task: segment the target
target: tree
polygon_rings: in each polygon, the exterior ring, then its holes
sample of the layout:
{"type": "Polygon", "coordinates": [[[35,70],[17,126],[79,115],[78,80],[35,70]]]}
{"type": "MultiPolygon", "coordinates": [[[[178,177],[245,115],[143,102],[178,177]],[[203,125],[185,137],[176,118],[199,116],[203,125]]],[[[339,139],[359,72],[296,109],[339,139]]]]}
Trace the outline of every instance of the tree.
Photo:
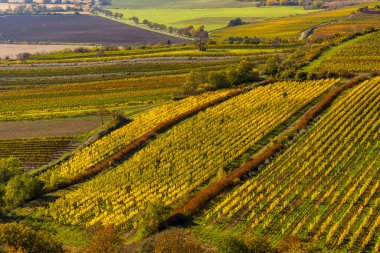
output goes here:
{"type": "Polygon", "coordinates": [[[228,27],[236,26],[241,25],[245,24],[244,23],[241,18],[237,18],[232,20],[231,20],[228,25],[228,27]]]}
{"type": "Polygon", "coordinates": [[[187,77],[185,82],[182,88],[182,93],[185,95],[191,95],[195,94],[197,89],[200,84],[203,84],[207,82],[207,77],[205,74],[205,73],[198,71],[191,71],[187,77]]]}
{"type": "Polygon", "coordinates": [[[134,23],[139,24],[139,18],[135,17],[132,17],[131,19],[134,23]]]}
{"type": "Polygon", "coordinates": [[[218,89],[224,88],[228,88],[230,85],[227,79],[226,74],[226,73],[222,71],[219,71],[217,72],[214,71],[209,73],[207,78],[209,84],[214,86],[218,89]]]}
{"type": "Polygon", "coordinates": [[[267,74],[272,75],[270,76],[275,76],[276,74],[280,72],[281,62],[281,60],[279,56],[272,56],[274,57],[270,57],[266,62],[264,66],[265,72],[267,74]]]}
{"type": "Polygon", "coordinates": [[[43,192],[43,186],[44,186],[43,182],[33,177],[23,174],[21,175],[18,175],[9,180],[5,188],[4,199],[5,203],[9,206],[15,207],[20,205],[24,203],[25,201],[41,196],[43,192]]]}
{"type": "Polygon", "coordinates": [[[149,203],[146,208],[145,210],[141,211],[134,228],[138,228],[138,235],[140,238],[144,238],[150,236],[159,231],[163,228],[164,224],[167,219],[168,213],[168,208],[164,206],[164,204],[160,202],[155,202],[157,203],[149,203]]]}
{"type": "Polygon", "coordinates": [[[209,37],[209,35],[204,26],[202,25],[201,25],[196,28],[194,28],[191,26],[188,27],[188,28],[190,32],[191,36],[195,38],[195,42],[198,47],[199,51],[204,51],[206,50],[205,46],[209,37]]]}
{"type": "Polygon", "coordinates": [[[126,252],[123,248],[123,242],[120,236],[117,234],[115,229],[111,226],[103,226],[99,225],[90,229],[89,233],[90,235],[91,241],[90,245],[86,248],[85,253],[117,253],[126,252]]]}
{"type": "Polygon", "coordinates": [[[23,173],[22,164],[20,160],[16,158],[12,157],[4,159],[0,159],[0,184],[3,184],[10,180],[13,177],[17,175],[19,175],[23,173]]]}
{"type": "Polygon", "coordinates": [[[254,69],[256,66],[253,62],[246,59],[242,60],[241,60],[236,68],[237,80],[237,84],[249,82],[257,81],[258,77],[258,73],[255,69],[255,72],[254,69]]]}
{"type": "Polygon", "coordinates": [[[50,235],[43,231],[38,231],[24,225],[16,223],[10,223],[6,224],[0,224],[0,244],[4,245],[8,252],[16,252],[39,253],[64,253],[63,245],[50,235]]]}

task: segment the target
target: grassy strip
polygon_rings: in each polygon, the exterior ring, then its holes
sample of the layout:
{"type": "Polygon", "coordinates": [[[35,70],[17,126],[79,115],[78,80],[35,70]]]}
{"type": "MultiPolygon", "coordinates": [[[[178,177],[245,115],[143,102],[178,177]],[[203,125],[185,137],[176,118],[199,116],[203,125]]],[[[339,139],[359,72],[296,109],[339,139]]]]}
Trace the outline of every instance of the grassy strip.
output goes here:
{"type": "Polygon", "coordinates": [[[232,91],[223,97],[217,98],[207,103],[200,105],[195,108],[181,114],[173,118],[163,122],[145,134],[140,137],[118,152],[109,158],[87,170],[69,179],[65,182],[53,187],[45,190],[49,193],[53,192],[60,189],[82,182],[94,176],[100,172],[114,165],[118,164],[122,162],[144,146],[148,141],[152,139],[157,135],[167,130],[176,124],[180,123],[182,121],[187,119],[208,108],[214,106],[223,102],[233,97],[241,94],[249,90],[243,88],[236,90],[232,91]]]}
{"type": "Polygon", "coordinates": [[[169,224],[177,224],[189,220],[189,218],[199,212],[202,208],[206,206],[209,201],[221,194],[227,191],[240,182],[240,179],[253,170],[257,169],[261,164],[272,157],[283,148],[284,148],[287,141],[293,137],[309,124],[312,120],[326,109],[333,101],[337,97],[346,89],[350,88],[362,81],[363,81],[363,78],[354,78],[346,83],[333,89],[323,98],[298,119],[292,126],[279,135],[277,139],[271,143],[268,144],[255,155],[252,159],[231,172],[226,177],[212,183],[199,192],[194,194],[184,201],[172,212],[168,221],[169,224]]]}

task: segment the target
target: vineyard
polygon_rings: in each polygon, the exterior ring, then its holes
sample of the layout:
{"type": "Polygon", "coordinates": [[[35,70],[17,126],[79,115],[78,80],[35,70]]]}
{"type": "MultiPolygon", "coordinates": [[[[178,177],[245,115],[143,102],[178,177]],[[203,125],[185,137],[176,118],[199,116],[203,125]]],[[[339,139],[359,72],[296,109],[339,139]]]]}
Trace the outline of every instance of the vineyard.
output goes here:
{"type": "Polygon", "coordinates": [[[196,97],[192,97],[169,105],[156,108],[140,115],[130,123],[123,127],[102,138],[91,145],[82,149],[73,156],[66,162],[48,171],[39,177],[52,186],[58,183],[66,180],[76,175],[89,169],[98,162],[103,160],[125,147],[136,139],[148,132],[162,122],[193,108],[211,101],[214,99],[222,98],[231,92],[226,91],[211,93],[196,97]]]}
{"type": "Polygon", "coordinates": [[[253,37],[275,38],[288,39],[297,39],[302,32],[314,26],[324,23],[333,21],[351,14],[352,12],[356,11],[361,7],[356,5],[357,6],[353,6],[335,10],[321,11],[299,16],[295,15],[290,17],[273,19],[240,26],[232,27],[218,30],[212,33],[212,38],[217,39],[226,39],[231,36],[237,36],[242,37],[246,36],[253,37]]]}
{"type": "Polygon", "coordinates": [[[28,170],[40,167],[49,163],[54,160],[59,158],[65,153],[73,150],[78,144],[78,140],[74,137],[54,137],[50,138],[21,139],[4,140],[0,140],[0,159],[3,158],[14,157],[20,159],[22,163],[25,170],[28,170]]]}
{"type": "Polygon", "coordinates": [[[313,39],[318,39],[326,37],[330,37],[339,34],[350,34],[355,33],[362,32],[366,29],[373,28],[380,28],[380,23],[378,15],[373,15],[359,12],[348,18],[338,22],[321,27],[315,30],[311,37],[313,39]]]}
{"type": "Polygon", "coordinates": [[[321,65],[316,69],[324,71],[325,70],[339,72],[363,72],[376,73],[380,72],[380,50],[378,44],[380,41],[380,33],[372,33],[360,38],[354,42],[345,47],[341,49],[335,54],[323,61],[321,65]]]}
{"type": "Polygon", "coordinates": [[[0,23],[9,22],[9,27],[0,26],[0,199],[0,252],[49,253],[78,252],[123,252],[288,253],[330,252],[335,253],[380,253],[380,4],[366,1],[327,1],[145,0],[105,0],[79,4],[83,11],[66,15],[32,14],[45,4],[34,4],[23,11],[21,3],[15,13],[0,11],[0,23]],[[63,42],[84,39],[100,44],[72,44],[63,42]],[[98,32],[112,24],[103,36],[98,32]],[[181,35],[169,41],[169,33],[181,35]],[[26,36],[24,44],[16,42],[26,36]],[[14,48],[11,56],[7,48],[14,48]]]}
{"type": "MultiPolygon", "coordinates": [[[[295,82],[282,82],[256,88],[245,94],[232,98],[221,104],[211,108],[170,129],[155,139],[125,162],[85,183],[52,204],[46,212],[57,221],[72,224],[85,224],[89,225],[97,223],[120,225],[130,227],[134,219],[147,203],[160,199],[167,205],[171,205],[205,183],[218,177],[226,166],[292,115],[338,82],[338,80],[327,80],[301,83],[295,82]]],[[[62,169],[62,175],[66,174],[69,169],[62,169]]]]}
{"type": "Polygon", "coordinates": [[[185,77],[182,75],[163,76],[107,81],[103,81],[87,83],[76,83],[61,85],[38,86],[31,89],[27,87],[18,87],[9,91],[3,91],[0,96],[0,120],[27,119],[31,119],[76,116],[95,114],[103,107],[109,110],[121,110],[130,106],[160,103],[170,100],[177,88],[183,81],[185,77]]]}
{"type": "Polygon", "coordinates": [[[380,78],[375,78],[361,84],[345,93],[312,128],[304,134],[284,153],[276,159],[258,175],[253,177],[226,195],[223,200],[205,212],[204,223],[216,222],[228,226],[233,225],[237,231],[251,231],[271,237],[274,241],[292,235],[328,248],[345,252],[378,252],[380,245],[380,224],[379,203],[380,185],[379,181],[380,155],[379,157],[380,139],[379,134],[380,120],[379,116],[380,78]]]}

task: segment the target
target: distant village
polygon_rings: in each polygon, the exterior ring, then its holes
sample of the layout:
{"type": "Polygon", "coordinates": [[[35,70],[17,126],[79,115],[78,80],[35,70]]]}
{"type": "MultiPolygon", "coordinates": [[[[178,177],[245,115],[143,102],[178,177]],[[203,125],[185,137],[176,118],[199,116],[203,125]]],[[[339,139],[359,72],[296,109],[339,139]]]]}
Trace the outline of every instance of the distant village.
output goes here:
{"type": "Polygon", "coordinates": [[[0,15],[15,14],[24,14],[63,13],[67,13],[80,14],[86,12],[91,12],[95,8],[105,5],[110,5],[112,0],[0,0],[0,15]]]}

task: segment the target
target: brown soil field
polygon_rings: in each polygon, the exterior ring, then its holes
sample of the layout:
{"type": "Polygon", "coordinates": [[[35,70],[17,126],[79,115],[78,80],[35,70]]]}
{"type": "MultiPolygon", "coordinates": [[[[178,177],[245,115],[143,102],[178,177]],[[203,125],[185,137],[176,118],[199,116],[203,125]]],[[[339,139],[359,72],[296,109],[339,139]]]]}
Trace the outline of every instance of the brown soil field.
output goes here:
{"type": "Polygon", "coordinates": [[[18,54],[23,53],[46,53],[65,50],[66,49],[74,49],[80,47],[92,48],[90,47],[92,46],[72,45],[45,45],[19,44],[0,44],[0,58],[3,58],[8,57],[12,59],[15,59],[18,54]]]}
{"type": "Polygon", "coordinates": [[[12,139],[31,138],[57,137],[64,136],[71,136],[93,130],[94,129],[100,126],[100,119],[95,117],[83,117],[85,118],[65,119],[57,119],[45,120],[31,121],[9,122],[0,122],[0,140],[12,139]]]}
{"type": "Polygon", "coordinates": [[[74,43],[120,44],[118,45],[129,44],[149,44],[166,43],[170,40],[173,43],[183,43],[185,40],[131,26],[96,16],[84,15],[13,15],[9,16],[0,16],[0,41],[27,42],[74,43]]]}

